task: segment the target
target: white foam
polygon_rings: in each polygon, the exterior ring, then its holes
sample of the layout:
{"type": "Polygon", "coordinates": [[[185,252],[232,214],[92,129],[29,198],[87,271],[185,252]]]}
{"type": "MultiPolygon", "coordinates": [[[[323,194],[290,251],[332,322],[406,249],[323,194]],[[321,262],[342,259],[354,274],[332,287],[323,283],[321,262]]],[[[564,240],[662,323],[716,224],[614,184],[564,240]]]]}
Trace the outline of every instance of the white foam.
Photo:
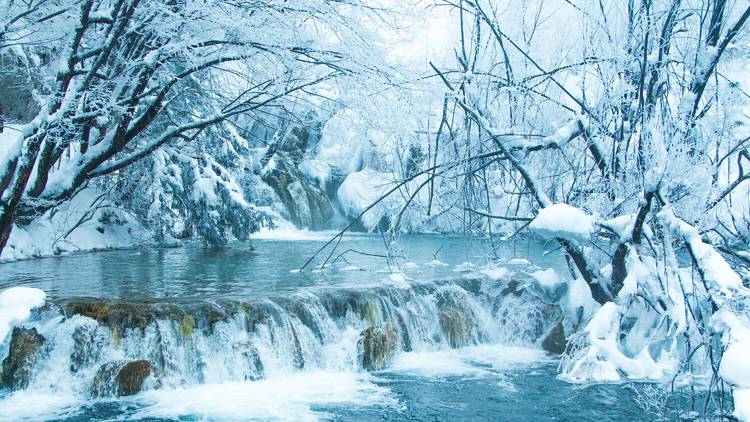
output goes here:
{"type": "Polygon", "coordinates": [[[42,391],[30,389],[17,391],[4,397],[0,401],[0,420],[10,421],[25,420],[33,421],[54,419],[76,411],[83,403],[83,399],[73,394],[57,391],[42,391]]]}
{"type": "Polygon", "coordinates": [[[499,345],[480,345],[463,348],[424,352],[412,352],[399,354],[386,372],[396,372],[425,377],[449,377],[454,376],[471,378],[489,376],[496,376],[502,372],[524,367],[544,361],[548,359],[542,350],[499,345]]]}
{"type": "Polygon", "coordinates": [[[253,382],[237,382],[201,385],[185,388],[149,391],[142,393],[139,397],[140,404],[147,407],[137,413],[136,418],[156,417],[175,418],[190,416],[213,420],[237,420],[260,419],[285,420],[316,420],[327,417],[325,413],[312,409],[316,406],[337,405],[348,405],[360,407],[371,405],[388,406],[398,404],[387,388],[376,385],[368,374],[355,372],[333,372],[314,371],[297,373],[253,382]]]}
{"type": "Polygon", "coordinates": [[[263,227],[257,232],[251,235],[250,238],[256,240],[275,240],[298,241],[327,241],[338,233],[331,231],[313,231],[306,229],[299,229],[289,222],[281,220],[276,221],[277,226],[272,229],[267,227],[263,227]]]}

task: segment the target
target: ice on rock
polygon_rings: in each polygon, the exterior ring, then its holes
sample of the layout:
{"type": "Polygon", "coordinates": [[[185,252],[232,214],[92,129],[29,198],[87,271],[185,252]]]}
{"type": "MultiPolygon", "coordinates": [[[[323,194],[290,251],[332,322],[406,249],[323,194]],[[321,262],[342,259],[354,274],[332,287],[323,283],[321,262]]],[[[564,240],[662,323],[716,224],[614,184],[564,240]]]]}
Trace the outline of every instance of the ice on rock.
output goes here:
{"type": "Polygon", "coordinates": [[[474,270],[475,269],[475,265],[468,261],[466,261],[458,265],[456,265],[453,271],[456,272],[470,272],[474,270]]]}
{"type": "Polygon", "coordinates": [[[448,266],[448,264],[439,260],[433,260],[431,261],[424,264],[424,265],[428,267],[439,267],[448,266]]]}
{"type": "Polygon", "coordinates": [[[304,160],[299,166],[299,170],[310,180],[316,183],[319,188],[324,191],[326,190],[326,184],[331,176],[331,165],[325,161],[314,159],[309,160],[304,160]]]}
{"type": "Polygon", "coordinates": [[[584,211],[578,208],[562,203],[558,203],[541,209],[529,226],[530,229],[545,238],[550,239],[561,238],[565,239],[585,241],[594,233],[595,227],[596,217],[588,214],[584,211]]]}

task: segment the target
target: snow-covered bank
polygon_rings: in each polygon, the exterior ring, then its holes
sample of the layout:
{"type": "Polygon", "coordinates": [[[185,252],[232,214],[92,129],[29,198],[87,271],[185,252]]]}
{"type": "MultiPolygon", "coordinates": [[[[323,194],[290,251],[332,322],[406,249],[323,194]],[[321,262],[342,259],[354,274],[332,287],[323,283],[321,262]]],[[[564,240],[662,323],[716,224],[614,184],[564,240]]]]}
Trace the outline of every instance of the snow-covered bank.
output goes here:
{"type": "Polygon", "coordinates": [[[130,248],[151,242],[153,236],[129,214],[110,205],[99,190],[87,187],[70,201],[62,204],[52,212],[36,219],[26,226],[14,225],[8,243],[0,256],[0,262],[5,262],[32,258],[54,256],[105,250],[130,248]]]}
{"type": "MultiPolygon", "coordinates": [[[[129,248],[143,243],[151,237],[142,226],[129,214],[114,206],[106,196],[107,189],[103,186],[98,187],[93,185],[83,189],[69,201],[63,203],[33,220],[27,225],[14,225],[8,242],[0,255],[0,262],[12,261],[32,258],[101,250],[129,248]]],[[[0,136],[0,164],[5,163],[8,158],[18,152],[23,140],[21,125],[6,125],[0,136]]]]}

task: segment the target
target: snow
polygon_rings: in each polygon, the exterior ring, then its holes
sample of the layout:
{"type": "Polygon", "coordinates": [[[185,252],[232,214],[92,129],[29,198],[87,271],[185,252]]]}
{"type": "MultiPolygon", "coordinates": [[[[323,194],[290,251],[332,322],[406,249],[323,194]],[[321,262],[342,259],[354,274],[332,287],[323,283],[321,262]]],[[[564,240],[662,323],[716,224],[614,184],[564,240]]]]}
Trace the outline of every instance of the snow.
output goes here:
{"type": "Polygon", "coordinates": [[[409,279],[404,273],[400,272],[394,272],[389,274],[387,280],[385,280],[386,284],[398,288],[407,289],[411,287],[409,283],[409,279]]]}
{"type": "Polygon", "coordinates": [[[542,144],[546,146],[557,145],[561,147],[565,145],[570,139],[580,131],[580,124],[581,124],[579,119],[574,119],[556,130],[553,134],[544,138],[542,144]]]}
{"type": "Polygon", "coordinates": [[[475,265],[469,261],[465,261],[455,266],[453,270],[455,272],[470,272],[474,271],[475,267],[475,265]]]}
{"type": "Polygon", "coordinates": [[[530,265],[531,263],[528,259],[522,258],[513,258],[508,261],[509,266],[510,265],[514,265],[519,266],[530,265]]]}
{"type": "Polygon", "coordinates": [[[93,12],[89,14],[89,19],[96,22],[113,22],[113,10],[110,8],[105,8],[93,12]]]}
{"type": "Polygon", "coordinates": [[[583,319],[587,319],[599,308],[599,304],[592,298],[590,288],[584,279],[575,279],[567,283],[568,287],[568,291],[561,300],[560,305],[567,317],[574,321],[579,309],[583,309],[583,319]]]}
{"type": "Polygon", "coordinates": [[[622,352],[618,346],[620,311],[617,304],[609,302],[601,306],[585,328],[589,343],[588,348],[583,352],[584,356],[575,362],[572,369],[562,376],[567,379],[576,382],[590,381],[601,382],[619,382],[623,376],[627,379],[659,381],[675,371],[677,361],[664,357],[658,361],[654,360],[650,354],[648,346],[644,348],[633,357],[629,357],[622,352]]]}
{"type": "Polygon", "coordinates": [[[528,274],[534,278],[542,289],[542,290],[551,294],[553,292],[563,283],[562,279],[553,268],[550,268],[546,270],[541,270],[528,274]]]}
{"type": "Polygon", "coordinates": [[[389,276],[390,281],[396,282],[398,283],[402,283],[407,281],[407,278],[404,273],[398,272],[394,273],[391,273],[389,276]]]}
{"type": "Polygon", "coordinates": [[[478,272],[484,275],[488,278],[492,280],[498,280],[506,276],[510,271],[506,268],[502,267],[490,267],[479,270],[478,272]]]}
{"type": "Polygon", "coordinates": [[[620,240],[627,240],[631,235],[636,216],[633,214],[626,214],[601,222],[601,225],[609,229],[615,233],[619,236],[620,240]]]}
{"type": "Polygon", "coordinates": [[[550,239],[560,238],[564,239],[584,241],[588,239],[594,233],[596,218],[588,214],[581,209],[562,203],[551,205],[541,209],[529,226],[530,229],[545,238],[550,239]]]}
{"type": "Polygon", "coordinates": [[[750,421],[750,388],[736,388],[733,392],[734,403],[735,407],[734,416],[743,421],[750,421]]]}
{"type": "Polygon", "coordinates": [[[621,298],[636,294],[640,283],[641,284],[648,283],[652,278],[652,274],[650,270],[640,259],[636,251],[631,250],[626,258],[627,277],[623,281],[623,286],[617,296],[621,298]]]}
{"type": "Polygon", "coordinates": [[[661,166],[657,166],[648,170],[644,178],[644,192],[657,192],[659,188],[661,182],[664,177],[664,170],[661,166]]]}
{"type": "Polygon", "coordinates": [[[0,292],[0,343],[6,337],[15,324],[26,321],[30,316],[32,309],[43,306],[46,300],[46,293],[40,289],[25,287],[11,287],[0,292]]]}
{"type": "MultiPolygon", "coordinates": [[[[734,385],[733,392],[735,410],[734,414],[739,420],[750,421],[750,362],[748,358],[750,354],[750,321],[746,315],[739,315],[726,308],[722,308],[711,317],[712,329],[717,332],[722,333],[722,341],[727,347],[722,357],[721,365],[719,369],[719,375],[726,381],[734,385]]],[[[749,296],[744,290],[745,298],[749,296]]]]}
{"type": "Polygon", "coordinates": [[[690,247],[698,266],[703,271],[703,276],[708,284],[710,289],[717,290],[725,297],[730,297],[736,291],[742,288],[742,282],[739,276],[713,247],[703,242],[698,229],[675,216],[670,207],[668,205],[658,213],[658,217],[677,235],[683,238],[690,247]]]}
{"type": "Polygon", "coordinates": [[[750,338],[744,338],[734,343],[730,344],[724,353],[722,359],[719,373],[725,380],[737,386],[744,388],[750,388],[750,338]]]}
{"type": "MultiPolygon", "coordinates": [[[[369,206],[382,197],[392,186],[391,179],[387,174],[377,172],[371,169],[365,169],[361,171],[349,174],[339,188],[337,194],[338,203],[345,215],[351,218],[355,218],[369,206]]],[[[378,224],[386,213],[387,208],[392,205],[393,198],[389,197],[379,203],[362,216],[361,221],[367,229],[372,229],[378,224]]]]}
{"type": "Polygon", "coordinates": [[[7,244],[0,256],[0,262],[12,261],[40,257],[61,255],[99,250],[130,248],[140,244],[150,242],[152,237],[133,216],[113,207],[105,207],[98,210],[91,210],[92,205],[101,192],[94,188],[88,188],[83,190],[71,200],[60,205],[52,217],[47,214],[34,220],[31,224],[24,226],[14,226],[7,244]],[[90,212],[94,213],[65,237],[65,233],[90,212]],[[116,217],[117,222],[104,221],[105,211],[116,217]]]}
{"type": "Polygon", "coordinates": [[[217,183],[221,182],[217,176],[213,175],[207,177],[200,177],[196,179],[193,185],[191,196],[192,199],[197,202],[204,202],[206,206],[213,207],[220,205],[220,201],[216,193],[217,183]]]}
{"type": "Polygon", "coordinates": [[[298,165],[298,169],[311,181],[317,185],[321,190],[326,191],[326,184],[330,178],[332,169],[330,164],[321,160],[314,159],[312,160],[305,160],[298,165]]]}
{"type": "Polygon", "coordinates": [[[2,133],[0,133],[0,169],[2,169],[7,158],[12,156],[18,153],[22,144],[23,138],[22,133],[19,127],[15,125],[6,124],[2,133]]]}
{"type": "Polygon", "coordinates": [[[448,266],[448,264],[442,261],[436,259],[425,263],[424,265],[428,267],[439,267],[448,266]]]}

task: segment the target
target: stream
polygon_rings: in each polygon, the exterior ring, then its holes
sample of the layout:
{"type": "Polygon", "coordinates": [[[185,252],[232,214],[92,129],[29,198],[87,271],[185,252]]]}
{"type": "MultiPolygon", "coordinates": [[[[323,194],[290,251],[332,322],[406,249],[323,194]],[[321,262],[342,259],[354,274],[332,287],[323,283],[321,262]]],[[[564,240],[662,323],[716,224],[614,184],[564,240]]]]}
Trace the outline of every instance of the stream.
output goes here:
{"type": "MultiPolygon", "coordinates": [[[[121,250],[0,264],[0,290],[12,286],[38,287],[48,293],[47,304],[21,326],[34,329],[44,340],[24,388],[0,390],[0,420],[132,420],[155,421],[236,420],[558,420],[562,421],[641,420],[646,417],[637,400],[639,386],[630,384],[576,385],[557,380],[558,357],[543,350],[542,344],[562,318],[560,309],[540,294],[530,273],[551,268],[564,279],[570,279],[564,260],[553,244],[529,239],[515,242],[472,240],[457,236],[403,236],[385,260],[383,238],[373,235],[346,236],[325,268],[318,266],[297,270],[330,237],[330,233],[314,233],[297,240],[254,239],[253,244],[233,243],[223,250],[210,250],[195,242],[178,248],[121,250]],[[102,375],[113,362],[142,362],[150,368],[141,388],[126,395],[102,375]]],[[[10,334],[0,347],[3,358],[9,354],[10,334]]]]}

